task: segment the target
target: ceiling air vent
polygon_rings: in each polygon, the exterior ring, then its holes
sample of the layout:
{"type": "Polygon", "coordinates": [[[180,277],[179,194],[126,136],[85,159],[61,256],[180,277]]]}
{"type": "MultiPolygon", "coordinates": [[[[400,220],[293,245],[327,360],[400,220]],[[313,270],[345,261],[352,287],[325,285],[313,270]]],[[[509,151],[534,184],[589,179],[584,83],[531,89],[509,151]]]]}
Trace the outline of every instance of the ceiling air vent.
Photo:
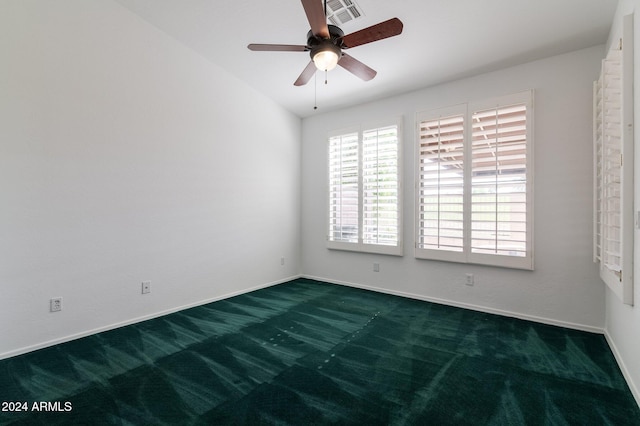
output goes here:
{"type": "Polygon", "coordinates": [[[356,19],[362,16],[363,14],[359,6],[352,0],[327,0],[327,16],[330,23],[334,25],[339,26],[356,19]]]}

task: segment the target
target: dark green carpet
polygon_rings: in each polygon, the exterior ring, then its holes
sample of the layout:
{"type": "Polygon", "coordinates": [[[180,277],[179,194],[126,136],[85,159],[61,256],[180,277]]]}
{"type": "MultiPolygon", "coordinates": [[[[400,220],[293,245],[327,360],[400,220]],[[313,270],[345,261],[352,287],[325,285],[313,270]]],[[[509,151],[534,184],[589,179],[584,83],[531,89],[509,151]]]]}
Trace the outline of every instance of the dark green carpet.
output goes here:
{"type": "Polygon", "coordinates": [[[497,425],[640,425],[640,413],[603,336],[448,307],[302,279],[1,361],[0,366],[0,401],[27,401],[29,412],[0,412],[0,424],[89,424],[154,425],[198,424],[279,425],[290,424],[409,425],[484,424],[497,425]],[[70,411],[32,411],[34,402],[52,402],[45,408],[70,411]]]}

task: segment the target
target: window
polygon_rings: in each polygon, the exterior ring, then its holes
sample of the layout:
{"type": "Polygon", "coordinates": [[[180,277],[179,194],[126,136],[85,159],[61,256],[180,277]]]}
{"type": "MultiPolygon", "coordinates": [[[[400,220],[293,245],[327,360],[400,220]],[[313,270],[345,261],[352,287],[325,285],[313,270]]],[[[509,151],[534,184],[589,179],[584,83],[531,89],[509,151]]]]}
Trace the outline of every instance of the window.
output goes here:
{"type": "Polygon", "coordinates": [[[397,255],[402,255],[401,233],[400,150],[400,128],[399,119],[394,122],[337,132],[329,134],[329,193],[328,248],[338,249],[397,255]]]}
{"type": "Polygon", "coordinates": [[[631,16],[623,19],[623,38],[612,48],[603,61],[599,79],[594,84],[594,261],[600,264],[600,277],[625,304],[633,305],[632,253],[633,249],[633,147],[632,56],[631,16]]]}
{"type": "Polygon", "coordinates": [[[528,91],[482,103],[470,104],[418,114],[417,192],[416,257],[421,258],[529,269],[533,269],[532,196],[532,93],[528,91]]]}

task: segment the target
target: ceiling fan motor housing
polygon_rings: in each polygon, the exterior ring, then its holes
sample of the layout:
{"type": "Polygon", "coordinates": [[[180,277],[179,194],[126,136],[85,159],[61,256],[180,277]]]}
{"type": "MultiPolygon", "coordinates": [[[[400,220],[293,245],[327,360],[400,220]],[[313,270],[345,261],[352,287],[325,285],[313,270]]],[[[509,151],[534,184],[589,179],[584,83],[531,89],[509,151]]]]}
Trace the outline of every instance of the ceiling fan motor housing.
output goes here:
{"type": "Polygon", "coordinates": [[[312,60],[316,52],[323,50],[333,50],[340,58],[341,52],[342,37],[344,36],[344,32],[337,26],[328,24],[327,26],[329,31],[330,37],[326,39],[320,38],[313,34],[314,33],[310,30],[307,35],[307,45],[310,50],[310,55],[312,60]]]}
{"type": "MultiPolygon", "coordinates": [[[[330,36],[327,40],[334,40],[344,37],[344,32],[340,28],[334,25],[329,24],[327,25],[330,36]]],[[[311,47],[316,44],[323,40],[323,39],[313,34],[311,30],[307,34],[307,46],[311,47]]]]}

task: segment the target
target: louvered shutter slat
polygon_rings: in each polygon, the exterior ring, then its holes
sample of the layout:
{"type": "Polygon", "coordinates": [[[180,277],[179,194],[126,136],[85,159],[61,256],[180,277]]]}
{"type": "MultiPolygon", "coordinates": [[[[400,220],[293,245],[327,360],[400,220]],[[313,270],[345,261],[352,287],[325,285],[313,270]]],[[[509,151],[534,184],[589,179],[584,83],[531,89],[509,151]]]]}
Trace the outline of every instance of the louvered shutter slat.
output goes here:
{"type": "Polygon", "coordinates": [[[420,123],[420,142],[419,211],[417,248],[461,252],[464,248],[463,226],[464,222],[463,209],[464,175],[464,118],[461,114],[447,117],[425,120],[420,123]]]}
{"type": "Polygon", "coordinates": [[[329,138],[329,174],[330,178],[329,199],[330,210],[329,227],[329,241],[357,242],[359,201],[358,186],[358,165],[359,161],[358,140],[358,135],[355,133],[329,138]]]}
{"type": "Polygon", "coordinates": [[[398,200],[399,172],[398,129],[396,125],[388,127],[363,131],[363,243],[381,245],[397,245],[399,240],[399,211],[398,200]]]}
{"type": "Polygon", "coordinates": [[[527,191],[526,173],[527,161],[526,146],[527,140],[526,105],[503,106],[472,113],[471,206],[471,253],[517,256],[525,257],[528,237],[526,233],[527,191]]]}

